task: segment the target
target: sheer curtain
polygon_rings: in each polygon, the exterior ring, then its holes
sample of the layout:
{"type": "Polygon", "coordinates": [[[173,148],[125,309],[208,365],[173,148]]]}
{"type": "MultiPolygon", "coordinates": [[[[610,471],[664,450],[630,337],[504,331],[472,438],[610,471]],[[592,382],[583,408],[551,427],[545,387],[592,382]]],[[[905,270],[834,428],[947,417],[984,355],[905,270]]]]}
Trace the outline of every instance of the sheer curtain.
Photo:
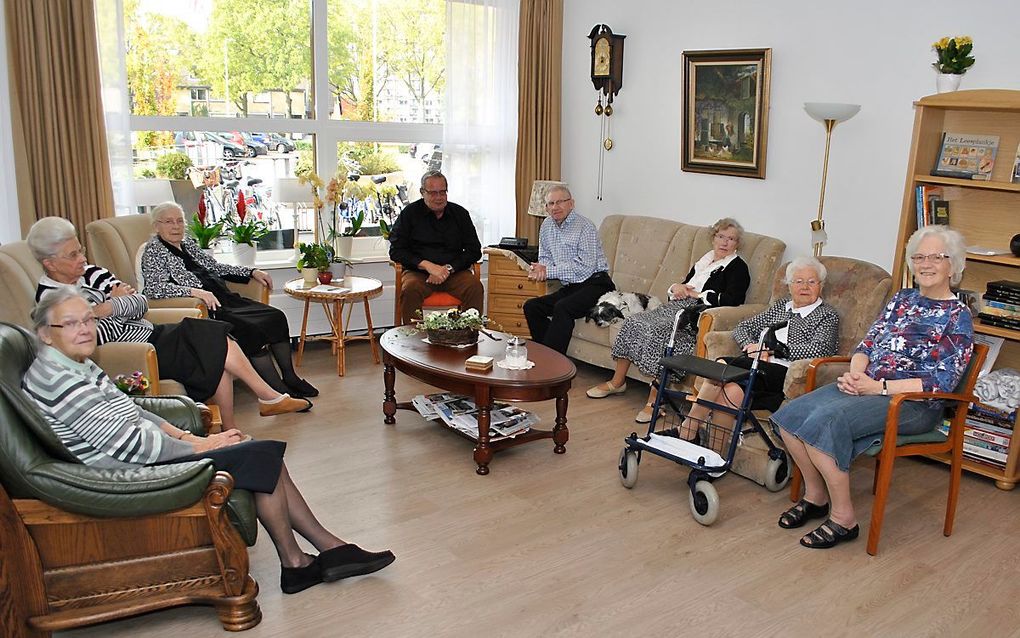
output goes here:
{"type": "Polygon", "coordinates": [[[514,236],[516,227],[515,176],[517,132],[519,0],[450,0],[447,4],[446,104],[444,133],[444,169],[450,180],[451,200],[464,206],[472,213],[483,245],[495,243],[503,236],[514,236]]]}
{"type": "Polygon", "coordinates": [[[99,36],[99,58],[102,98],[107,135],[107,141],[113,188],[115,215],[125,215],[134,211],[132,196],[133,163],[130,126],[130,108],[126,70],[126,49],[121,0],[95,0],[96,20],[99,36]]]}

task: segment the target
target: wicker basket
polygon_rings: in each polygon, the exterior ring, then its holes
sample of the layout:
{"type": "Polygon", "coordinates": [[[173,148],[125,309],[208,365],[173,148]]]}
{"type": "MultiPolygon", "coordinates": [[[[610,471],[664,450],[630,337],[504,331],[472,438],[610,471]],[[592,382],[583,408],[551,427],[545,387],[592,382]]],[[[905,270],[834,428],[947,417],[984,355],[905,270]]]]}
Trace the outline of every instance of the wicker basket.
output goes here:
{"type": "Polygon", "coordinates": [[[457,346],[468,345],[477,343],[479,333],[477,329],[471,328],[464,328],[462,329],[429,329],[426,331],[430,343],[438,345],[457,346]]]}

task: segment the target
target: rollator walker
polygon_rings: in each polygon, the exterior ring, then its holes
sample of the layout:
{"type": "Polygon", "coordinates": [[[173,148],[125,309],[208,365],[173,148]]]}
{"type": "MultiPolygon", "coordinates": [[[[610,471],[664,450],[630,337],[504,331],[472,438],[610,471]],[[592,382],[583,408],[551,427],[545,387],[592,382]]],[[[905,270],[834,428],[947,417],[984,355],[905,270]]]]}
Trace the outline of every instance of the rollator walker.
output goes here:
{"type": "Polygon", "coordinates": [[[693,518],[702,525],[711,525],[717,519],[720,507],[718,493],[712,482],[729,472],[743,433],[756,432],[768,447],[768,457],[763,484],[769,491],[776,492],[784,488],[791,477],[786,451],[776,445],[751,410],[752,396],[764,343],[773,339],[776,331],[786,326],[787,322],[774,323],[759,338],[758,351],[749,370],[691,355],[674,356],[675,339],[683,312],[679,312],[674,320],[672,332],[661,360],[662,369],[658,382],[659,391],[653,406],[647,434],[641,438],[634,432],[624,438],[625,446],[620,454],[619,469],[622,485],[631,489],[637,482],[639,466],[643,453],[649,453],[688,467],[689,504],[693,518]],[[669,388],[671,377],[678,373],[695,375],[720,383],[743,382],[744,398],[739,406],[725,405],[697,398],[694,393],[669,388]],[[683,421],[692,404],[705,406],[711,410],[710,416],[719,413],[730,414],[736,419],[732,427],[695,419],[697,431],[693,443],[679,438],[683,421]]]}

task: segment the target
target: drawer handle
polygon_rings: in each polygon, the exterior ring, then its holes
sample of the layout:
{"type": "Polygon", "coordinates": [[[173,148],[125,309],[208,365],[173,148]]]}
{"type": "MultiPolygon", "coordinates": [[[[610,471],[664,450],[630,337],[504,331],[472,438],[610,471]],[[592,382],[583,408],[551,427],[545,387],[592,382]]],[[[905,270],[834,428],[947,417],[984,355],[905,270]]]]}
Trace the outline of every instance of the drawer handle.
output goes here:
{"type": "Polygon", "coordinates": [[[523,304],[522,303],[519,303],[515,305],[517,309],[521,309],[523,308],[523,304]]]}
{"type": "Polygon", "coordinates": [[[521,327],[522,325],[520,321],[516,322],[516,324],[517,327],[521,327]]]}
{"type": "Polygon", "coordinates": [[[524,284],[523,283],[519,283],[517,286],[518,291],[519,290],[521,290],[524,288],[524,284]]]}

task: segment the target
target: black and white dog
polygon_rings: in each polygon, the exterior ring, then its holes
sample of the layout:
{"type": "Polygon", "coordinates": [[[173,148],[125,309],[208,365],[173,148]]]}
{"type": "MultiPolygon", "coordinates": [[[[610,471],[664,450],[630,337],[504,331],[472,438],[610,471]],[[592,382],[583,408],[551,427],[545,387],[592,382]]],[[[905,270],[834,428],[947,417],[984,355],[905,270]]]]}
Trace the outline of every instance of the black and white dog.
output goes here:
{"type": "Polygon", "coordinates": [[[661,305],[661,301],[656,297],[640,293],[613,291],[607,293],[600,297],[597,303],[588,313],[585,319],[586,322],[593,321],[600,327],[606,327],[615,322],[626,318],[636,313],[655,309],[661,305]]]}

